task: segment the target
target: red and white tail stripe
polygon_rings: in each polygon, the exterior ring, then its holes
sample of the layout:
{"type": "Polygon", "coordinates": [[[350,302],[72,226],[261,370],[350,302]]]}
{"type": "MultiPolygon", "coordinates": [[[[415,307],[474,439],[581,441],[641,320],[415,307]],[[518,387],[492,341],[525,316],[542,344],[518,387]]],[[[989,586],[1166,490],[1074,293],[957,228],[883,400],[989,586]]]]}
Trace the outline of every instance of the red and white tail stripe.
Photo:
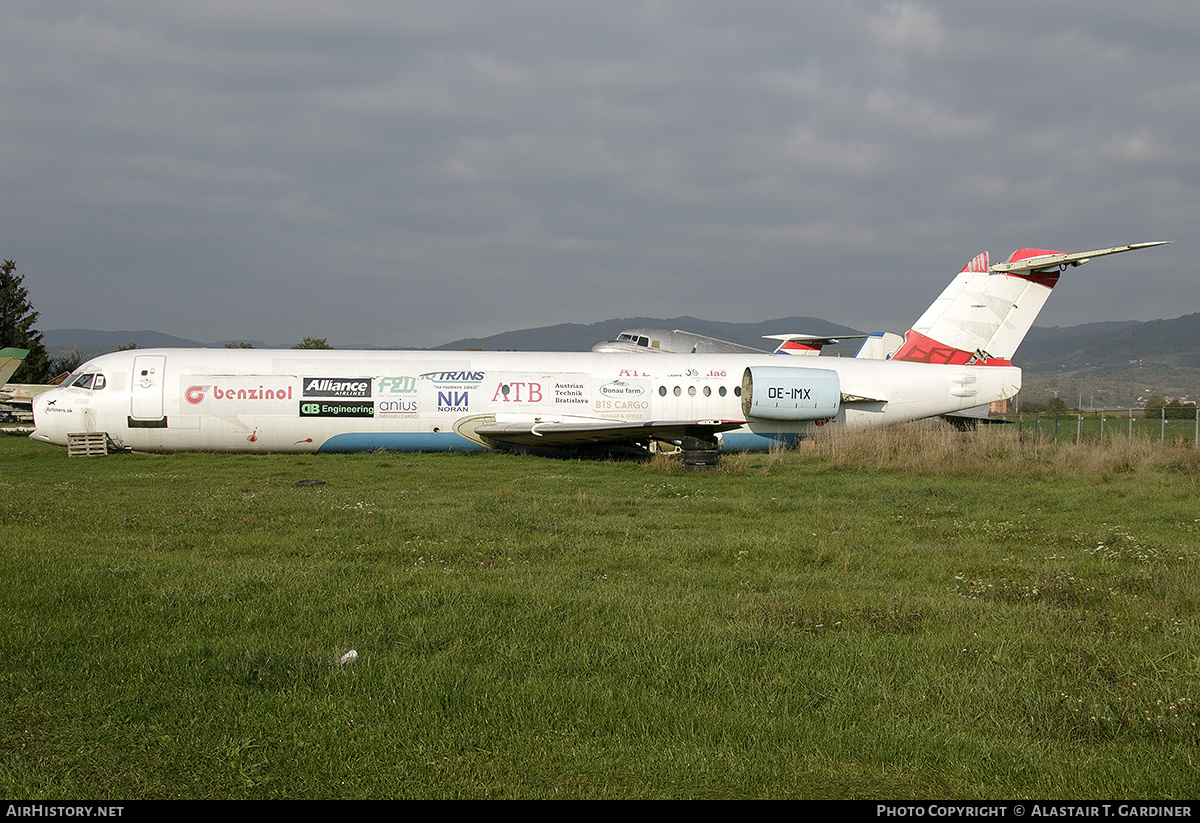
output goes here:
{"type": "MultiPolygon", "coordinates": [[[[904,342],[891,359],[931,363],[1009,366],[1016,349],[1032,325],[1058,279],[1058,272],[1031,271],[997,272],[989,263],[989,255],[985,252],[970,260],[955,279],[906,334],[904,342]]],[[[1009,257],[1009,263],[1058,253],[1035,249],[1021,249],[1009,257]]]]}

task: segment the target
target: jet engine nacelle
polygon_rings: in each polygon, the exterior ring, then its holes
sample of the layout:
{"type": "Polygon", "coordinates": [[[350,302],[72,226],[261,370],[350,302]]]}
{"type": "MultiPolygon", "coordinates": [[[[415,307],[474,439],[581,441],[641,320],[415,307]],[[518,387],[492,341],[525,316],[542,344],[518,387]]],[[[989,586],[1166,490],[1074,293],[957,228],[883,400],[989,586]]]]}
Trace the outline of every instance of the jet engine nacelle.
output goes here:
{"type": "Polygon", "coordinates": [[[749,367],[744,371],[742,383],[742,411],[747,418],[789,421],[822,420],[837,416],[841,399],[840,381],[837,373],[832,370],[794,367],[749,367]]]}

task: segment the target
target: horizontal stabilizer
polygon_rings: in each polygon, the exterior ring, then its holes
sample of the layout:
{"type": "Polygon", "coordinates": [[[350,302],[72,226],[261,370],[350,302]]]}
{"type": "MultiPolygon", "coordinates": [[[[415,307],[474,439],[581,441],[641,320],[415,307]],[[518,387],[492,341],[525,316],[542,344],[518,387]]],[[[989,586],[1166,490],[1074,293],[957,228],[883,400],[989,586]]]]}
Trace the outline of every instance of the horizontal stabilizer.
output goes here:
{"type": "Polygon", "coordinates": [[[1065,254],[1057,253],[1048,253],[1017,259],[1022,253],[1017,251],[1008,262],[991,265],[988,270],[993,273],[1002,273],[1018,275],[1031,275],[1056,269],[1063,270],[1067,267],[1075,267],[1083,264],[1094,258],[1127,251],[1163,245],[1171,241],[1160,241],[1148,243],[1133,244],[1089,251],[1065,254]]]}
{"type": "Polygon", "coordinates": [[[904,342],[891,358],[898,360],[946,364],[1007,366],[1065,269],[1078,266],[1093,258],[1162,245],[1164,242],[1150,242],[1066,254],[1043,249],[1023,248],[1013,253],[1006,262],[989,265],[987,253],[976,255],[906,334],[904,342]]]}
{"type": "Polygon", "coordinates": [[[764,339],[781,340],[780,345],[775,349],[775,353],[780,353],[810,355],[819,354],[822,348],[827,345],[834,345],[844,340],[865,338],[869,335],[857,335],[821,336],[805,334],[780,334],[776,335],[764,335],[764,339]]]}

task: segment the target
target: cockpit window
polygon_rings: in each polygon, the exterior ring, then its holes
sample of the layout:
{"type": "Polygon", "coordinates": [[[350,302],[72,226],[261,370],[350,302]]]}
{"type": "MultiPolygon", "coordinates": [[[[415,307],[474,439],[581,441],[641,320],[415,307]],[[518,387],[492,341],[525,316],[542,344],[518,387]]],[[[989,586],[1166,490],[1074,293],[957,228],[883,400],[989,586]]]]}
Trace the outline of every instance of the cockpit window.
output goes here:
{"type": "Polygon", "coordinates": [[[67,386],[93,390],[99,390],[104,388],[106,384],[104,375],[92,373],[85,373],[66,382],[67,386]]]}

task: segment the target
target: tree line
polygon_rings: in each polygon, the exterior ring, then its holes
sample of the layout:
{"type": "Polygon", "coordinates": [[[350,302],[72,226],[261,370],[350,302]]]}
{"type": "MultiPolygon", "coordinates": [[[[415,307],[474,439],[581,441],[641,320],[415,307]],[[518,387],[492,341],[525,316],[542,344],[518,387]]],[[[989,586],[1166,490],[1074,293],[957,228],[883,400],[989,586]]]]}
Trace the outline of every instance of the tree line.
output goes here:
{"type": "MultiPolygon", "coordinates": [[[[1143,404],[1144,416],[1148,418],[1183,419],[1194,419],[1196,415],[1196,403],[1185,403],[1177,399],[1168,399],[1159,395],[1151,395],[1143,404]]],[[[1024,401],[1020,402],[1020,412],[1027,414],[1047,414],[1076,413],[1083,410],[1071,408],[1061,397],[1054,396],[1044,402],[1024,401]]]]}

